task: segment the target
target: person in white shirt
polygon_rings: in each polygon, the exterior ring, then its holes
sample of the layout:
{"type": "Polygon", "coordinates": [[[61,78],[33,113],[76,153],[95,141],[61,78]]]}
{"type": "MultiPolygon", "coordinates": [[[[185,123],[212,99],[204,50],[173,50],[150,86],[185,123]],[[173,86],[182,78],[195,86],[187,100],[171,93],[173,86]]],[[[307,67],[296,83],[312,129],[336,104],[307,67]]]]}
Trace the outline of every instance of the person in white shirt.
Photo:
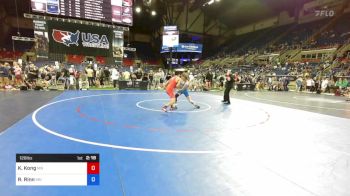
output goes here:
{"type": "Polygon", "coordinates": [[[165,75],[164,71],[160,68],[159,70],[160,78],[160,87],[163,88],[163,84],[165,79],[165,75]]]}
{"type": "Polygon", "coordinates": [[[273,87],[273,78],[272,77],[268,77],[268,82],[267,80],[269,88],[270,91],[274,90],[273,87]]]}
{"type": "Polygon", "coordinates": [[[326,78],[322,80],[321,87],[322,92],[326,92],[328,87],[329,82],[328,78],[326,78]]]}
{"type": "Polygon", "coordinates": [[[75,83],[75,77],[76,71],[73,64],[72,66],[71,64],[71,66],[68,71],[69,71],[69,83],[70,85],[74,85],[75,83]]]}
{"type": "Polygon", "coordinates": [[[154,83],[155,89],[159,89],[160,87],[160,83],[161,75],[159,71],[155,73],[154,74],[154,83]]]}
{"type": "Polygon", "coordinates": [[[313,79],[311,79],[311,92],[314,92],[315,90],[315,80],[313,79]]]}
{"type": "Polygon", "coordinates": [[[96,72],[98,69],[98,65],[96,63],[93,65],[93,68],[96,72]]]}
{"type": "Polygon", "coordinates": [[[192,81],[194,78],[193,73],[192,75],[192,71],[189,76],[189,81],[192,81]]]}
{"type": "Polygon", "coordinates": [[[312,87],[314,86],[314,82],[312,78],[308,78],[306,81],[306,89],[308,92],[312,91],[312,87]]]}
{"type": "Polygon", "coordinates": [[[113,87],[116,88],[117,83],[120,77],[119,71],[114,67],[113,67],[111,71],[111,78],[113,82],[113,87]]]}
{"type": "Polygon", "coordinates": [[[127,71],[123,72],[123,76],[124,80],[129,81],[130,79],[130,72],[126,70],[127,71]]]}

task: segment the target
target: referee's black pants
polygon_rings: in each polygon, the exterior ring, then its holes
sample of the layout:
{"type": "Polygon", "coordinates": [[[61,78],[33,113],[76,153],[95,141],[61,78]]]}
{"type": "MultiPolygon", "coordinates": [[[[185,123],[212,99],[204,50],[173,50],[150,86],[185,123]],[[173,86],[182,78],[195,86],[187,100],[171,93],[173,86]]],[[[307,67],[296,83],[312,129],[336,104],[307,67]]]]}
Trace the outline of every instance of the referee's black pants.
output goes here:
{"type": "Polygon", "coordinates": [[[225,87],[224,96],[224,100],[222,101],[230,103],[230,99],[229,94],[232,88],[232,86],[227,86],[225,87]]]}

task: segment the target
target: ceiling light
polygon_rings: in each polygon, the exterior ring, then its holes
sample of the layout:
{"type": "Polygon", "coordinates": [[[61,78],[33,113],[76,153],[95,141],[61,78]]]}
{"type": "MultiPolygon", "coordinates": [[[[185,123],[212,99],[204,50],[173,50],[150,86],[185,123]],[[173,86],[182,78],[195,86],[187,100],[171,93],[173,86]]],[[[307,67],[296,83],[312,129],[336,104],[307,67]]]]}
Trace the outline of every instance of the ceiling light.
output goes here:
{"type": "Polygon", "coordinates": [[[151,13],[152,16],[155,16],[156,14],[155,10],[154,12],[153,10],[151,13]]]}
{"type": "Polygon", "coordinates": [[[211,0],[207,2],[202,5],[205,6],[213,4],[215,1],[216,0],[211,0]]]}
{"type": "Polygon", "coordinates": [[[140,13],[141,12],[141,8],[140,7],[136,7],[135,11],[137,12],[135,13],[140,13]]]}

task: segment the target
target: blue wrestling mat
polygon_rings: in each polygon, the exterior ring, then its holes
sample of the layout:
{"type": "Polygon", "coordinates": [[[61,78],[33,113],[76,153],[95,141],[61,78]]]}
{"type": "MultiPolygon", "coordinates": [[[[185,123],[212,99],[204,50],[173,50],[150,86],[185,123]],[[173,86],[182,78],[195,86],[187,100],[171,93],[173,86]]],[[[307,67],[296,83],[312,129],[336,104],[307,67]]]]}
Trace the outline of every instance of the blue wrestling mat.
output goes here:
{"type": "MultiPolygon", "coordinates": [[[[193,99],[201,108],[196,110],[183,96],[179,97],[178,110],[166,113],[161,111],[161,107],[168,101],[168,96],[162,91],[67,91],[15,124],[0,135],[1,162],[0,195],[66,195],[147,195],[151,196],[160,195],[189,195],[193,196],[204,195],[309,195],[319,190],[315,185],[305,183],[299,176],[306,176],[308,170],[292,161],[307,157],[309,152],[314,154],[313,150],[295,149],[294,145],[310,144],[306,140],[291,134],[305,134],[297,131],[293,126],[285,128],[279,133],[277,124],[284,121],[279,118],[288,113],[294,116],[318,116],[322,115],[240,100],[233,100],[230,106],[222,105],[220,96],[202,93],[190,93],[193,99]],[[16,186],[16,169],[16,157],[18,153],[23,154],[99,154],[99,167],[98,185],[92,186],[16,186]]],[[[340,120],[334,119],[335,124],[340,120]]],[[[321,132],[322,128],[316,130],[321,132]]]]}

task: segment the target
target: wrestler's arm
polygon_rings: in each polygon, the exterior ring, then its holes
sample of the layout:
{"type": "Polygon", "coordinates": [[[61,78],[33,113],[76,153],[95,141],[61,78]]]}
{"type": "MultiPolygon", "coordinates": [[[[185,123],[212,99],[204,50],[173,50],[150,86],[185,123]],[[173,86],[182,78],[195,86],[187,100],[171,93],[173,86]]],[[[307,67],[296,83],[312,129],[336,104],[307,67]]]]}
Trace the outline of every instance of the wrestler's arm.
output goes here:
{"type": "Polygon", "coordinates": [[[179,88],[181,85],[181,80],[178,76],[176,79],[176,88],[179,88]]]}

